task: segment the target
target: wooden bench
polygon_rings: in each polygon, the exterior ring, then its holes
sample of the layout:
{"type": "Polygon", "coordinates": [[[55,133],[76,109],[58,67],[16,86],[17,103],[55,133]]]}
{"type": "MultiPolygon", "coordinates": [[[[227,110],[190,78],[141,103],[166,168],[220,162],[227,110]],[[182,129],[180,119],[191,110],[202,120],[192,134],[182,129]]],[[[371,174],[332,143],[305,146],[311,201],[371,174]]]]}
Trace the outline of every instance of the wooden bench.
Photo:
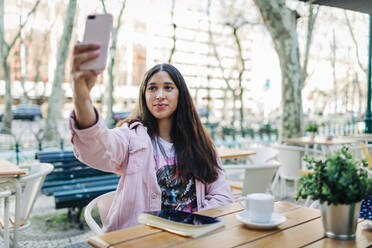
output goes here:
{"type": "Polygon", "coordinates": [[[81,229],[83,226],[80,220],[81,211],[89,202],[98,196],[108,192],[116,190],[117,185],[120,177],[112,173],[104,172],[90,167],[78,161],[71,150],[62,150],[60,151],[52,151],[38,152],[35,156],[40,162],[47,163],[51,163],[54,165],[54,169],[45,179],[42,189],[42,193],[48,195],[53,195],[55,199],[55,209],[68,208],[68,216],[73,219],[80,225],[81,229]]]}

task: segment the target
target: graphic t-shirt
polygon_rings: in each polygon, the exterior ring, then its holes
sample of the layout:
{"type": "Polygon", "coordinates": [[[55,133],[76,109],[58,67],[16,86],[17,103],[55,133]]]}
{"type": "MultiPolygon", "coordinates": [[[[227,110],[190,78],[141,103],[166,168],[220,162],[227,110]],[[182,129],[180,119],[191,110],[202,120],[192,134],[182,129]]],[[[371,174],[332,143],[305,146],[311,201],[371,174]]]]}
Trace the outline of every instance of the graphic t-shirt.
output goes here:
{"type": "Polygon", "coordinates": [[[193,176],[186,178],[179,175],[178,166],[176,162],[175,150],[173,144],[166,141],[158,137],[157,142],[153,141],[154,151],[154,156],[156,164],[156,170],[157,180],[162,193],[162,209],[171,209],[189,212],[197,211],[195,183],[193,176]]]}

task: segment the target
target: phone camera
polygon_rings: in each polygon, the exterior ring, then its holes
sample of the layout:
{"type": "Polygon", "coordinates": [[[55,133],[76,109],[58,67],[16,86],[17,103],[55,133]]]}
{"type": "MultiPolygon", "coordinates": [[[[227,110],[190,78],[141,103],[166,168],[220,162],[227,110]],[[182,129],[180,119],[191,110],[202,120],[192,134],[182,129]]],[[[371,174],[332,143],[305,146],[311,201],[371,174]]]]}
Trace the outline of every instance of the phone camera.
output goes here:
{"type": "Polygon", "coordinates": [[[88,15],[88,19],[95,19],[95,15],[88,15]]]}

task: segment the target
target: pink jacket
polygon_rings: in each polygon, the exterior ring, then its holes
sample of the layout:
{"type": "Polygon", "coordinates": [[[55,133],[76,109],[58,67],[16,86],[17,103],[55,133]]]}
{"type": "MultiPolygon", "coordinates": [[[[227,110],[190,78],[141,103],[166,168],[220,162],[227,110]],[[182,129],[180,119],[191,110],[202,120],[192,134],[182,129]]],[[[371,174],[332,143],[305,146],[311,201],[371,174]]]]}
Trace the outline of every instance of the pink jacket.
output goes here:
{"type": "MultiPolygon", "coordinates": [[[[90,166],[104,171],[113,172],[121,176],[114,199],[106,218],[103,220],[105,232],[117,230],[136,225],[138,224],[137,219],[138,215],[144,211],[152,211],[161,209],[161,192],[157,181],[155,169],[155,161],[153,155],[153,147],[146,128],[141,123],[137,122],[130,125],[126,124],[119,128],[112,129],[108,129],[102,119],[99,116],[96,124],[86,129],[77,129],[75,124],[74,111],[70,118],[70,127],[72,134],[72,142],[75,155],[78,159],[90,166]]],[[[208,184],[204,184],[197,180],[195,180],[198,210],[216,207],[228,204],[233,202],[229,184],[226,180],[222,170],[220,175],[215,182],[208,184]]],[[[218,160],[221,166],[221,161],[218,160]]]]}

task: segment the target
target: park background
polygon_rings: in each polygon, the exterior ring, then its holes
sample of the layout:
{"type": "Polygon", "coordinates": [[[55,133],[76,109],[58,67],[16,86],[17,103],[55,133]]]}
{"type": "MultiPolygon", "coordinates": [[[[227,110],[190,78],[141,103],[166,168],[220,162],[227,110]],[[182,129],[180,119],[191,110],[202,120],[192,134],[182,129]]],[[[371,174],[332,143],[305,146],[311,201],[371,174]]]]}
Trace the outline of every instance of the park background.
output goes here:
{"type": "Polygon", "coordinates": [[[87,14],[110,12],[115,18],[107,69],[99,78],[91,97],[109,126],[113,127],[116,114],[128,114],[135,105],[138,95],[138,87],[146,70],[158,63],[173,63],[185,77],[186,81],[205,126],[212,136],[216,144],[232,147],[242,147],[254,144],[272,143],[284,138],[303,135],[305,123],[315,121],[321,125],[320,132],[327,135],[338,135],[364,132],[366,113],[369,15],[327,7],[312,6],[296,0],[266,1],[232,0],[228,1],[196,0],[187,1],[175,0],[113,1],[63,0],[53,1],[31,0],[0,0],[0,111],[3,115],[0,132],[0,148],[1,156],[17,163],[33,160],[36,150],[57,149],[67,149],[71,146],[67,119],[73,108],[70,76],[72,47],[75,42],[82,39],[87,14]],[[44,118],[33,121],[13,120],[12,113],[21,104],[34,104],[40,106],[44,118]]]}

